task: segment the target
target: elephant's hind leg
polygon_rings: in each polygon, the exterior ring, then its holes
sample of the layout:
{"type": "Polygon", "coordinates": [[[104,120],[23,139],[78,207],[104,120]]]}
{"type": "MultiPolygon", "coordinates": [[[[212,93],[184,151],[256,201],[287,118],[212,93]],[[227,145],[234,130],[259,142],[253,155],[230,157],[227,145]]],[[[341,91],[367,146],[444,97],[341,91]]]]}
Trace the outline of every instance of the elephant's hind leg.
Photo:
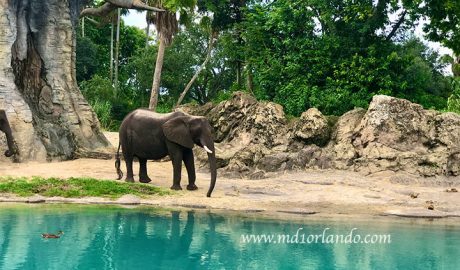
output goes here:
{"type": "Polygon", "coordinates": [[[195,183],[196,178],[194,162],[193,150],[191,149],[186,149],[183,153],[183,159],[188,175],[189,183],[187,186],[187,190],[197,190],[198,188],[195,183]]]}
{"type": "Polygon", "coordinates": [[[151,182],[151,180],[148,175],[147,172],[147,159],[143,159],[139,158],[140,167],[139,176],[139,181],[143,183],[147,183],[151,182]]]}
{"type": "Polygon", "coordinates": [[[128,182],[134,182],[133,169],[133,156],[125,154],[124,155],[124,156],[127,172],[125,181],[128,182]]]}

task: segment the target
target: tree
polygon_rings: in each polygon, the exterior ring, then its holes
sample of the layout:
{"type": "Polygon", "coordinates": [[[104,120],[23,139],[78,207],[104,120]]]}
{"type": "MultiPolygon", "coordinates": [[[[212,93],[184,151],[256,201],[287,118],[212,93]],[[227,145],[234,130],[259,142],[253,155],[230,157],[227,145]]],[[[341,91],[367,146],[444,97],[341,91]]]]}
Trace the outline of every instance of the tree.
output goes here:
{"type": "Polygon", "coordinates": [[[201,72],[206,68],[206,66],[211,58],[211,54],[214,46],[215,40],[216,40],[218,35],[218,31],[209,27],[209,33],[210,31],[209,38],[209,42],[208,44],[205,58],[202,64],[200,65],[191,79],[188,83],[176,102],[175,107],[179,106],[182,102],[192,85],[196,80],[201,72]]]}
{"type": "Polygon", "coordinates": [[[167,11],[155,15],[155,21],[154,23],[157,31],[159,42],[155,67],[151,92],[151,95],[149,103],[149,109],[156,110],[158,102],[160,88],[161,76],[164,58],[165,49],[171,44],[174,36],[179,31],[179,23],[176,17],[176,12],[178,12],[180,16],[180,21],[184,22],[188,21],[188,12],[192,12],[196,4],[196,0],[150,0],[151,5],[157,6],[161,8],[165,8],[167,11]]]}
{"type": "Polygon", "coordinates": [[[165,48],[170,45],[173,39],[174,34],[178,31],[178,24],[175,12],[166,11],[162,13],[155,16],[155,26],[157,30],[159,41],[157,56],[156,60],[150,99],[149,105],[149,109],[153,110],[155,111],[157,106],[161,79],[161,75],[163,64],[165,48]]]}
{"type": "MultiPolygon", "coordinates": [[[[95,151],[104,151],[110,145],[100,130],[98,119],[80,92],[77,85],[75,68],[76,34],[80,11],[85,1],[70,0],[66,1],[52,0],[46,1],[31,0],[27,1],[0,1],[0,28],[3,32],[0,36],[0,65],[4,68],[0,69],[0,102],[5,110],[13,129],[18,146],[20,160],[39,159],[67,159],[83,156],[93,156],[95,151]]],[[[125,5],[128,1],[124,1],[124,7],[130,7],[139,8],[131,1],[130,5],[125,5]]],[[[116,1],[110,1],[109,6],[117,8],[116,1]]]]}
{"type": "Polygon", "coordinates": [[[421,13],[429,18],[429,22],[424,27],[424,31],[426,32],[429,39],[440,42],[445,46],[453,50],[456,55],[460,55],[460,2],[457,0],[425,0],[424,4],[421,8],[421,13]]]}
{"type": "Polygon", "coordinates": [[[310,107],[316,107],[326,114],[341,114],[355,107],[366,107],[374,94],[386,94],[409,99],[430,108],[444,109],[450,88],[448,81],[439,70],[439,57],[417,42],[411,40],[407,30],[413,28],[415,21],[422,16],[418,8],[419,1],[406,1],[384,0],[373,1],[359,0],[355,1],[321,0],[278,0],[249,6],[245,16],[243,37],[246,45],[244,49],[245,57],[251,63],[254,74],[255,95],[260,99],[272,100],[283,105],[288,114],[298,115],[310,107]],[[392,20],[390,14],[395,14],[396,19],[392,20]]]}
{"type": "MultiPolygon", "coordinates": [[[[198,68],[195,73],[179,97],[175,107],[179,106],[182,102],[192,85],[204,69],[211,58],[212,51],[220,32],[229,28],[235,24],[242,21],[242,9],[246,2],[245,0],[219,1],[220,0],[198,0],[198,10],[204,15],[201,19],[201,24],[207,31],[209,36],[209,40],[204,61],[198,68]],[[211,15],[212,19],[208,16],[211,15]]],[[[237,78],[241,78],[240,72],[242,68],[238,68],[237,73],[237,78]]],[[[237,38],[241,41],[241,37],[237,38]]]]}

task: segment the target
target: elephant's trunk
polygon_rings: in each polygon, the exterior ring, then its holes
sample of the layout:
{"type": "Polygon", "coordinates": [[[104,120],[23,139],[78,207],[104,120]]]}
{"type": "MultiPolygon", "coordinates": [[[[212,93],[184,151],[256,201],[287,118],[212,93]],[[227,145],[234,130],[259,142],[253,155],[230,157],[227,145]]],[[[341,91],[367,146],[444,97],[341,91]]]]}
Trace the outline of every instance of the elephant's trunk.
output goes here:
{"type": "Polygon", "coordinates": [[[209,189],[207,193],[207,197],[211,197],[211,194],[215,186],[217,176],[216,157],[214,145],[213,144],[208,148],[213,152],[211,153],[208,152],[208,160],[210,165],[211,179],[210,185],[209,189]]]}

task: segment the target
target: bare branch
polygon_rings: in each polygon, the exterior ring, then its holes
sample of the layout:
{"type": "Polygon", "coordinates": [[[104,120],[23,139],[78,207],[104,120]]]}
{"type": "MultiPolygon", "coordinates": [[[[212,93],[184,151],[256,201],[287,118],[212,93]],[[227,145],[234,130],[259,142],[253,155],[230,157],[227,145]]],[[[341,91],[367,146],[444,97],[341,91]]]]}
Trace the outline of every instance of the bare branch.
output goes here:
{"type": "Polygon", "coordinates": [[[125,8],[130,9],[143,10],[159,12],[163,12],[165,10],[146,5],[142,1],[138,0],[106,0],[106,3],[101,6],[97,8],[87,8],[83,10],[80,14],[81,17],[86,16],[95,16],[104,17],[108,15],[109,13],[117,8],[125,8]]]}
{"type": "Polygon", "coordinates": [[[404,10],[401,14],[398,20],[393,27],[391,32],[390,33],[386,38],[386,40],[390,40],[396,33],[398,29],[399,29],[402,23],[404,22],[406,14],[407,14],[407,10],[404,10]]]}

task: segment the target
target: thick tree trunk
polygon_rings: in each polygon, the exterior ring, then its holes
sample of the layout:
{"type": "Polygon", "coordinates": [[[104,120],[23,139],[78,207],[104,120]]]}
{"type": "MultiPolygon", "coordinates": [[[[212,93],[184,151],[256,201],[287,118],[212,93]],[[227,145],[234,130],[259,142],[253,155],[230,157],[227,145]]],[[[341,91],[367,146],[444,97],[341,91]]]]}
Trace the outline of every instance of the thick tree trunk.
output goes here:
{"type": "Polygon", "coordinates": [[[76,83],[75,61],[76,33],[79,12],[84,1],[74,0],[30,0],[16,1],[0,0],[0,108],[5,110],[13,131],[13,135],[18,145],[20,160],[46,160],[56,159],[61,160],[91,155],[95,151],[107,151],[109,143],[100,131],[96,116],[82,95],[76,83]]]}
{"type": "Polygon", "coordinates": [[[165,50],[166,44],[164,37],[160,34],[159,44],[154,74],[151,92],[151,95],[149,105],[149,109],[155,111],[158,103],[159,95],[159,91],[161,79],[161,75],[162,69],[165,50]]]}

